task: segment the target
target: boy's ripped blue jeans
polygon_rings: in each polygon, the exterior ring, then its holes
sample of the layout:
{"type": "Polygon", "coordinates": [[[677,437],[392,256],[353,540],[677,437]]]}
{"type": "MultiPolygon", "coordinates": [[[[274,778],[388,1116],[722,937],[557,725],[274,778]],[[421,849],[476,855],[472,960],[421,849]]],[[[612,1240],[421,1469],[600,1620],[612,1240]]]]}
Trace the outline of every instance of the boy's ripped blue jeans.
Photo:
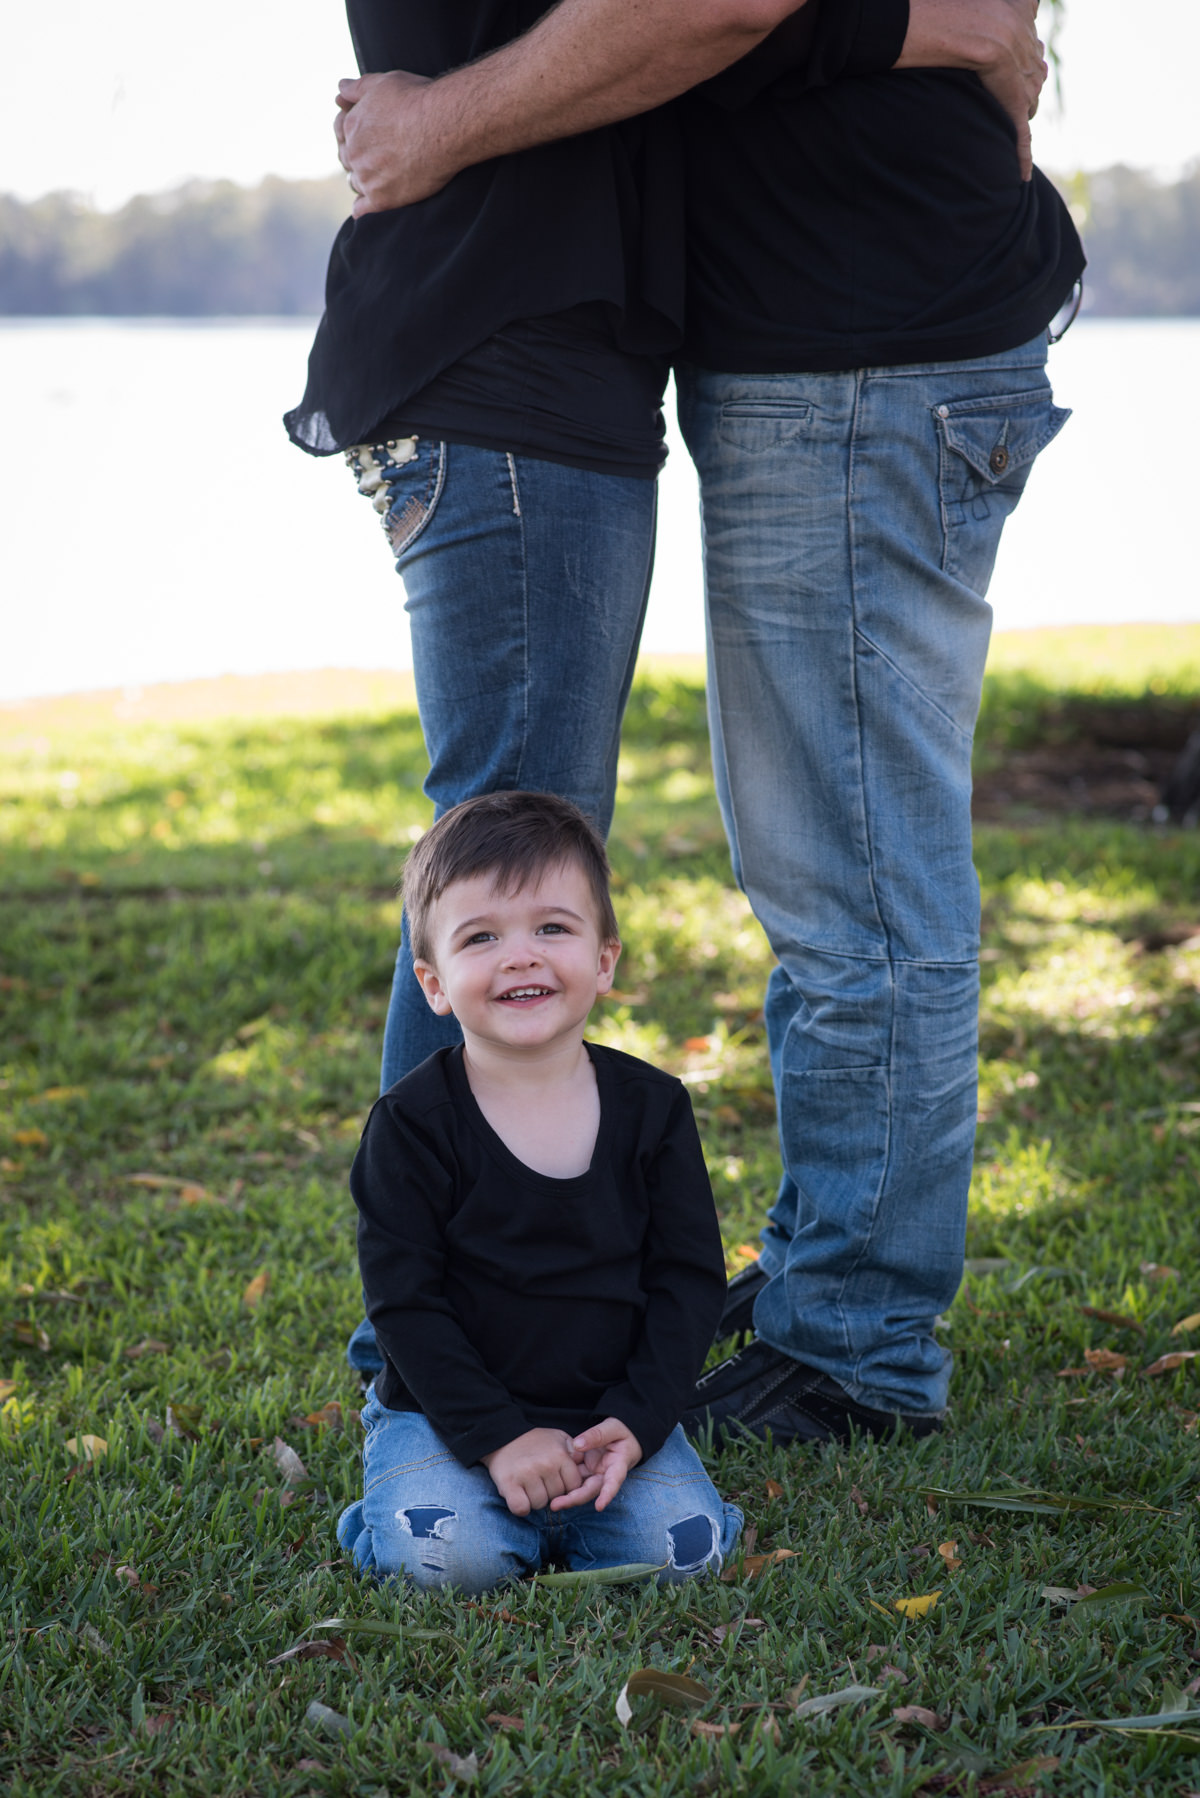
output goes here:
{"type": "Polygon", "coordinates": [[[338,1543],[351,1553],[359,1572],[379,1578],[401,1576],[424,1590],[452,1587],[466,1594],[483,1593],[509,1580],[528,1577],[551,1563],[576,1571],[641,1563],[660,1567],[659,1582],[674,1583],[720,1571],[742,1528],[742,1512],[721,1499],[678,1426],[658,1453],[632,1470],[616,1497],[600,1514],[590,1505],[555,1512],[545,1507],[520,1518],[511,1514],[483,1465],[464,1467],[444,1445],[423,1414],[386,1410],[370,1388],[362,1415],[365,1430],[363,1499],[346,1508],[338,1522],[338,1543]]]}

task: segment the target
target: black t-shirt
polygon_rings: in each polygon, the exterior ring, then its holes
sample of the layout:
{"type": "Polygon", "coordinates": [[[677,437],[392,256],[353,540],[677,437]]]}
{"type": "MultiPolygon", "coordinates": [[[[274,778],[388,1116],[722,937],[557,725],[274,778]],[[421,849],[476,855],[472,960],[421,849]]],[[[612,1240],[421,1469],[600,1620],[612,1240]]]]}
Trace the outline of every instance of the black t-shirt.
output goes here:
{"type": "Polygon", "coordinates": [[[704,88],[683,102],[688,201],[688,298],[685,358],[727,373],[822,371],[985,356],[1015,347],[1045,329],[1083,271],[1083,252],[1065,206],[1043,175],[1021,182],[1011,121],[975,75],[950,69],[870,73],[898,57],[907,27],[907,0],[838,0],[824,8],[818,29],[843,50],[840,79],[815,82],[812,68],[772,80],[769,61],[763,67],[764,86],[742,81],[732,97],[704,88]]]}
{"type": "MultiPolygon", "coordinates": [[[[628,418],[616,459],[653,475],[662,457],[657,412],[667,357],[681,342],[684,265],[681,149],[676,114],[667,109],[465,169],[439,193],[412,206],[345,221],[334,243],[327,276],[325,309],[310,356],[307,391],[284,421],[294,442],[322,456],[382,436],[381,426],[457,361],[518,320],[544,320],[592,301],[599,304],[628,418]],[[629,358],[646,356],[660,387],[651,405],[629,374],[629,358]]],[[[478,57],[526,31],[547,8],[544,0],[347,0],[348,17],[361,73],[403,68],[432,77],[478,57]]],[[[610,464],[611,434],[602,406],[596,413],[597,466],[610,464]]],[[[568,317],[562,330],[567,347],[579,337],[579,320],[568,317]]],[[[538,452],[539,442],[510,440],[503,447],[538,452]]],[[[551,419],[545,441],[552,447],[557,425],[551,419]]]]}
{"type": "Polygon", "coordinates": [[[594,301],[547,317],[516,320],[468,352],[382,423],[372,437],[382,442],[415,434],[502,451],[524,451],[585,470],[654,479],[665,457],[662,398],[668,371],[668,358],[626,353],[614,342],[611,308],[594,301]]]}
{"type": "Polygon", "coordinates": [[[557,1427],[574,1434],[611,1415],[628,1425],[648,1458],[661,1448],[689,1401],[724,1303],[725,1275],[716,1212],[688,1096],[681,1082],[619,1051],[588,1045],[598,1084],[601,1119],[592,1165],[576,1179],[552,1179],[522,1164],[489,1126],[470,1090],[459,1049],[439,1051],[381,1097],[370,1114],[351,1173],[351,1188],[359,1213],[359,1259],[367,1309],[386,1364],[375,1382],[377,1397],[389,1409],[422,1411],[456,1457],[467,1466],[534,1427],[557,1427]]]}

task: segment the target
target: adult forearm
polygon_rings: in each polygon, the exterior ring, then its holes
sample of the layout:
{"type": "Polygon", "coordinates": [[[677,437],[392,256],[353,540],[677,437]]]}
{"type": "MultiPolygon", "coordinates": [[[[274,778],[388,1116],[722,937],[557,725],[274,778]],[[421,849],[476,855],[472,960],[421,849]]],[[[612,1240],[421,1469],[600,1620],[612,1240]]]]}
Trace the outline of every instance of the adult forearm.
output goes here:
{"type": "Polygon", "coordinates": [[[447,104],[454,104],[460,150],[471,162],[625,118],[673,98],[743,55],[795,7],[795,0],[563,0],[530,33],[479,63],[446,78],[447,104]]]}
{"type": "Polygon", "coordinates": [[[371,75],[340,85],[342,159],[364,196],[355,213],[405,204],[436,191],[464,167],[643,112],[678,95],[743,56],[797,7],[797,0],[562,0],[529,33],[478,61],[427,83],[396,74],[371,75]]]}

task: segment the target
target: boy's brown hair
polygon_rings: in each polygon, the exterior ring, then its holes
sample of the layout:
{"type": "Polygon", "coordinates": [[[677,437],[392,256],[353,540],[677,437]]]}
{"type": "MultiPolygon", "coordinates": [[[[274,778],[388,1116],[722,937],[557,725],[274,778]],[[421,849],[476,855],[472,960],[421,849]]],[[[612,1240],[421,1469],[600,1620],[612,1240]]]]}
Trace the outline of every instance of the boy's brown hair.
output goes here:
{"type": "Polygon", "coordinates": [[[497,891],[514,894],[549,869],[572,861],[582,869],[591,890],[601,941],[618,943],[619,932],[609,890],[611,872],[603,840],[593,823],[572,803],[549,793],[506,791],[477,796],[446,812],[416,844],[403,868],[402,889],[414,959],[431,963],[430,909],[452,883],[491,873],[497,891]]]}

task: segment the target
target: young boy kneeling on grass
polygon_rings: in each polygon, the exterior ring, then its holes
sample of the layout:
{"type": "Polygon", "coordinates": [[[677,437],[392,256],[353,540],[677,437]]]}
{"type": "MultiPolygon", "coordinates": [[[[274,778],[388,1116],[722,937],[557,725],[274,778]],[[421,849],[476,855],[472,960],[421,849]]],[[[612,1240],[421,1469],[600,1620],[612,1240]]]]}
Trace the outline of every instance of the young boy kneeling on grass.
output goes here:
{"type": "Polygon", "coordinates": [[[403,886],[417,977],[434,1012],[458,1019],[465,1043],[437,1053],[389,1090],[372,1109],[351,1174],[365,1302],[385,1363],[366,1397],[363,1498],[342,1513],[337,1536],[362,1572],[475,1594],[553,1563],[578,1571],[644,1562],[672,1582],[718,1570],[741,1530],[741,1512],[721,1500],[679,1426],[722,1310],[727,1285],[714,1205],[688,1096],[680,1082],[630,1055],[583,1042],[585,1022],[596,997],[609,991],[620,949],[603,843],[581,812],[551,795],[507,792],[478,797],[443,815],[410,854],[403,886]]]}

